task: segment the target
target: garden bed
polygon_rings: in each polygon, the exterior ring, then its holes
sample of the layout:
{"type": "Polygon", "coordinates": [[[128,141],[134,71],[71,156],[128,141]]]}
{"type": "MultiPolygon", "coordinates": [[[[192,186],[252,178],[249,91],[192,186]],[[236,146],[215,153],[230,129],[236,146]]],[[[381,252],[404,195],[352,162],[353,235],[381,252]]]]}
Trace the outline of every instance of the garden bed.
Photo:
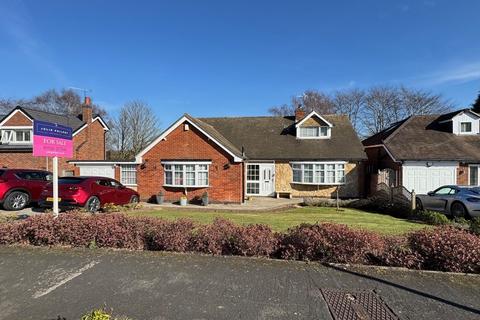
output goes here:
{"type": "Polygon", "coordinates": [[[246,225],[239,225],[224,219],[216,219],[210,224],[199,224],[189,219],[180,219],[173,221],[156,218],[134,217],[122,214],[109,214],[89,215],[76,212],[62,214],[55,220],[51,214],[37,215],[24,220],[0,223],[0,245],[24,244],[46,246],[100,247],[183,252],[195,252],[218,255],[258,256],[272,258],[315,261],[333,263],[345,263],[403,267],[407,268],[458,272],[480,273],[480,237],[467,231],[448,226],[427,228],[409,233],[403,236],[388,236],[368,231],[352,229],[344,225],[327,223],[323,224],[303,224],[281,232],[275,232],[269,226],[260,224],[246,225]]]}

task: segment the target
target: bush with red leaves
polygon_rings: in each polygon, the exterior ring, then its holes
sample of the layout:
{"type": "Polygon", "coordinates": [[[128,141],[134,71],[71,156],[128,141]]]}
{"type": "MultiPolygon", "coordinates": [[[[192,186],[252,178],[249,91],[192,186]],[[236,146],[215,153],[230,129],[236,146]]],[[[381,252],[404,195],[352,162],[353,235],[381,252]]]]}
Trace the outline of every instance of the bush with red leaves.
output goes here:
{"type": "Polygon", "coordinates": [[[100,247],[155,250],[186,252],[192,251],[212,254],[274,257],[275,258],[318,261],[322,262],[367,264],[447,271],[480,273],[480,237],[470,232],[452,227],[440,227],[433,229],[426,229],[403,236],[381,236],[376,233],[352,229],[344,225],[332,224],[304,224],[290,229],[284,233],[275,233],[266,225],[237,225],[226,219],[216,219],[213,223],[206,225],[198,225],[187,219],[172,221],[153,218],[137,218],[119,214],[89,215],[77,212],[61,214],[57,219],[48,214],[34,216],[25,220],[0,223],[0,246],[18,243],[36,245],[65,245],[81,247],[95,246],[100,247]]]}
{"type": "Polygon", "coordinates": [[[290,229],[283,235],[277,255],[285,259],[308,260],[312,260],[324,262],[347,263],[369,263],[369,255],[378,255],[383,249],[384,243],[382,237],[375,233],[366,231],[352,229],[344,225],[327,223],[325,224],[303,224],[290,229]]]}
{"type": "Polygon", "coordinates": [[[448,226],[446,227],[439,227],[432,229],[425,229],[409,234],[408,239],[409,247],[415,252],[423,258],[422,269],[445,271],[461,272],[480,273],[480,237],[466,231],[448,226]]]}
{"type": "Polygon", "coordinates": [[[243,226],[235,224],[228,220],[220,218],[216,218],[211,224],[200,226],[193,235],[191,250],[193,251],[218,255],[232,255],[255,256],[270,256],[276,249],[278,241],[277,236],[268,226],[262,225],[253,225],[243,226]]]}
{"type": "Polygon", "coordinates": [[[374,255],[370,256],[370,263],[376,265],[388,266],[393,267],[403,267],[413,269],[421,269],[423,261],[422,256],[418,253],[414,251],[409,247],[407,239],[405,237],[401,236],[396,237],[392,236],[393,237],[384,237],[384,248],[378,255],[374,255]]]}
{"type": "Polygon", "coordinates": [[[0,245],[9,245],[17,243],[19,243],[22,241],[22,237],[19,231],[22,224],[21,222],[15,221],[14,222],[10,222],[0,223],[0,245]]]}
{"type": "Polygon", "coordinates": [[[169,221],[161,219],[152,218],[150,219],[143,220],[144,226],[144,234],[145,248],[148,250],[154,250],[169,251],[184,252],[188,251],[190,247],[191,237],[193,231],[195,227],[193,221],[186,219],[180,219],[173,221],[169,221]]]}

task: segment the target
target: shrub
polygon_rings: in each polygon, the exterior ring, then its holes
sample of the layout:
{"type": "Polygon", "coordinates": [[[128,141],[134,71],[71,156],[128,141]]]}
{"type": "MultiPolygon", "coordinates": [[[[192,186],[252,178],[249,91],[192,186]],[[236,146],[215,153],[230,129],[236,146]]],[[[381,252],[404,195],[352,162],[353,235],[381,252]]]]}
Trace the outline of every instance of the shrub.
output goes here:
{"type": "Polygon", "coordinates": [[[480,236],[480,217],[476,217],[471,220],[469,224],[469,228],[471,232],[479,236],[480,236]]]}
{"type": "MultiPolygon", "coordinates": [[[[337,207],[337,200],[335,199],[325,198],[305,197],[302,204],[304,206],[326,207],[337,207]]],[[[339,199],[338,202],[338,206],[341,207],[347,207],[352,203],[359,200],[345,199],[339,199]]]]}
{"type": "Polygon", "coordinates": [[[22,239],[33,245],[52,245],[59,244],[58,235],[55,231],[55,222],[53,216],[50,214],[45,214],[41,215],[35,215],[23,221],[19,226],[19,231],[22,239]]]}
{"type": "Polygon", "coordinates": [[[370,257],[370,261],[372,264],[379,265],[394,267],[403,267],[413,269],[420,269],[422,265],[423,261],[422,257],[419,253],[412,250],[409,246],[406,238],[401,236],[396,237],[384,237],[384,250],[380,252],[377,256],[373,255],[370,257]]]}
{"type": "Polygon", "coordinates": [[[361,209],[367,211],[390,215],[395,217],[404,218],[409,218],[412,213],[410,206],[406,202],[392,201],[388,198],[381,196],[373,196],[366,199],[361,199],[354,201],[348,204],[348,207],[357,209],[361,209]]]}
{"type": "Polygon", "coordinates": [[[451,222],[446,215],[438,212],[427,210],[422,210],[417,212],[416,213],[414,217],[416,217],[415,218],[425,222],[432,225],[446,225],[451,224],[451,222]]]}
{"type": "Polygon", "coordinates": [[[95,229],[95,242],[98,247],[108,247],[134,249],[144,249],[144,225],[140,219],[137,219],[120,214],[101,214],[99,215],[95,215],[91,218],[95,229]]]}
{"type": "Polygon", "coordinates": [[[236,228],[236,231],[231,239],[232,253],[237,255],[250,256],[269,256],[276,250],[278,242],[278,237],[269,226],[256,224],[255,225],[241,226],[236,228]]]}
{"type": "Polygon", "coordinates": [[[85,315],[80,319],[84,320],[108,320],[112,319],[111,315],[105,311],[100,309],[96,310],[94,310],[85,315]]]}
{"type": "Polygon", "coordinates": [[[16,221],[17,222],[0,223],[0,245],[10,245],[16,243],[18,243],[22,241],[22,237],[20,233],[20,228],[22,224],[22,222],[16,221]]]}
{"type": "Polygon", "coordinates": [[[180,219],[173,221],[169,221],[152,218],[150,219],[143,220],[144,226],[144,238],[146,249],[151,250],[158,250],[171,251],[184,252],[188,250],[190,246],[191,236],[193,229],[194,231],[195,226],[194,222],[188,219],[180,219]]]}
{"type": "MultiPolygon", "coordinates": [[[[51,214],[37,215],[24,220],[0,223],[0,244],[5,245],[19,243],[25,243],[33,245],[67,245],[93,248],[101,247],[156,250],[185,252],[190,251],[213,254],[274,257],[286,259],[309,260],[324,262],[371,264],[433,270],[480,273],[480,237],[469,231],[447,226],[421,230],[404,236],[393,237],[381,236],[376,233],[352,229],[344,225],[334,224],[303,224],[278,234],[265,225],[237,225],[226,219],[215,219],[211,224],[199,226],[187,219],[170,221],[153,218],[137,218],[119,214],[108,214],[94,215],[77,212],[61,214],[56,220],[51,214]]],[[[472,224],[479,222],[478,218],[472,224]]]]}
{"type": "Polygon", "coordinates": [[[222,218],[216,218],[211,224],[203,225],[198,228],[193,236],[192,243],[192,250],[195,251],[217,255],[231,255],[235,251],[233,247],[234,236],[237,232],[239,227],[230,221],[222,218]]]}
{"type": "Polygon", "coordinates": [[[408,237],[408,243],[411,249],[422,257],[422,269],[459,272],[472,272],[476,273],[480,272],[480,237],[463,230],[458,229],[448,226],[444,226],[433,229],[425,229],[412,233],[408,237]]]}
{"type": "Polygon", "coordinates": [[[302,225],[289,229],[286,234],[282,237],[277,255],[287,259],[312,260],[327,262],[350,263],[367,263],[369,255],[377,255],[382,250],[383,244],[382,238],[378,235],[374,233],[365,231],[351,229],[344,225],[334,224],[302,224],[302,225]]]}

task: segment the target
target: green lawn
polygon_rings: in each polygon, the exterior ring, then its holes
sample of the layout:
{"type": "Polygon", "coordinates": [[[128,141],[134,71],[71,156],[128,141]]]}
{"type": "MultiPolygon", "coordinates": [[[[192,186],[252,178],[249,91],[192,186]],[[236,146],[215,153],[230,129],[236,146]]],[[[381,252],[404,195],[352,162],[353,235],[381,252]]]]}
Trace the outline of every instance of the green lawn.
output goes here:
{"type": "Polygon", "coordinates": [[[427,225],[402,219],[395,218],[387,215],[378,214],[352,209],[340,209],[343,211],[338,211],[334,208],[316,207],[303,207],[280,212],[261,212],[257,213],[247,212],[236,212],[232,213],[210,212],[167,209],[143,211],[134,211],[129,214],[136,216],[146,216],[170,219],[186,218],[190,218],[201,223],[210,223],[214,218],[219,217],[225,218],[240,224],[265,224],[270,225],[275,231],[282,231],[299,224],[304,223],[329,222],[343,224],[356,228],[374,231],[384,234],[399,234],[420,229],[426,227],[427,225]]]}

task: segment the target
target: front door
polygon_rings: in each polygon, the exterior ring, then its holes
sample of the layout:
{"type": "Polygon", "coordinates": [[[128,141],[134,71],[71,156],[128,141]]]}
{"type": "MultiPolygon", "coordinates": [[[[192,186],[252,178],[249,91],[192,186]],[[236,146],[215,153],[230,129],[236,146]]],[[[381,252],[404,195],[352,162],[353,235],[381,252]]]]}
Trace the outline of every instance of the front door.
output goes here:
{"type": "Polygon", "coordinates": [[[275,189],[274,179],[275,173],[275,165],[272,163],[251,163],[247,164],[246,187],[246,194],[253,196],[273,196],[275,189]]]}

